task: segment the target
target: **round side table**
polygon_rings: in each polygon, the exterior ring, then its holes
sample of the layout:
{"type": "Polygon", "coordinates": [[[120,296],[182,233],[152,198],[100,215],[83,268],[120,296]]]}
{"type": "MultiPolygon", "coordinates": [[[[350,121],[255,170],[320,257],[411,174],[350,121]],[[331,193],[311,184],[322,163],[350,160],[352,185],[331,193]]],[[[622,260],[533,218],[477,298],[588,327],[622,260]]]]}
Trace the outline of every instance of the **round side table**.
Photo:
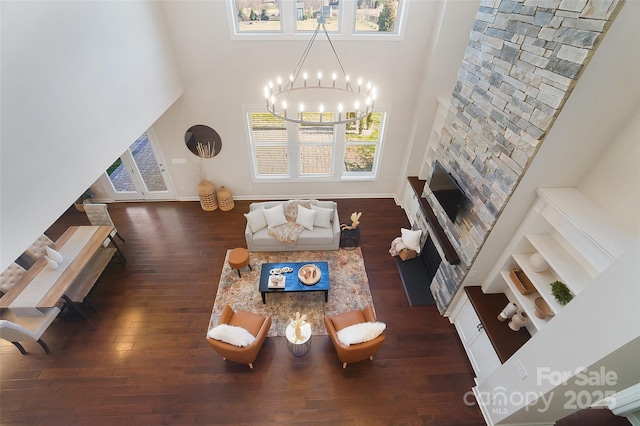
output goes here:
{"type": "Polygon", "coordinates": [[[341,230],[341,237],[340,246],[346,250],[354,250],[358,246],[360,237],[360,230],[358,226],[354,229],[345,229],[341,230]]]}
{"type": "Polygon", "coordinates": [[[299,341],[295,342],[295,329],[293,324],[289,324],[286,328],[285,334],[287,339],[287,346],[290,352],[294,355],[299,357],[305,355],[310,350],[311,346],[311,327],[309,323],[307,323],[302,326],[302,335],[304,336],[304,340],[301,342],[299,341]]]}

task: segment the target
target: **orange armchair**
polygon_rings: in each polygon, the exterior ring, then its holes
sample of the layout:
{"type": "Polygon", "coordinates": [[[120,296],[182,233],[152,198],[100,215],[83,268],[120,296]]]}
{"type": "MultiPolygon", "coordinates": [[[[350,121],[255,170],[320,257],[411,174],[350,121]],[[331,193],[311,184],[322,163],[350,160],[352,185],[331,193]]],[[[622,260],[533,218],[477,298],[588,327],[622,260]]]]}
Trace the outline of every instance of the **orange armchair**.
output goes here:
{"type": "Polygon", "coordinates": [[[214,350],[222,356],[224,360],[228,360],[240,363],[248,364],[251,369],[253,369],[253,364],[266,338],[272,322],[271,317],[266,317],[242,310],[234,311],[228,304],[223,310],[219,320],[219,324],[227,324],[244,328],[250,332],[256,339],[250,346],[242,347],[226,343],[220,340],[209,338],[207,340],[214,350]]]}
{"type": "Polygon", "coordinates": [[[330,317],[325,316],[324,319],[328,334],[337,352],[339,358],[343,363],[343,368],[346,368],[347,364],[364,360],[368,358],[372,360],[374,355],[381,348],[385,338],[384,332],[372,340],[358,344],[346,345],[339,340],[337,333],[339,330],[352,325],[365,322],[376,322],[377,320],[371,303],[362,310],[356,310],[340,314],[330,317]]]}

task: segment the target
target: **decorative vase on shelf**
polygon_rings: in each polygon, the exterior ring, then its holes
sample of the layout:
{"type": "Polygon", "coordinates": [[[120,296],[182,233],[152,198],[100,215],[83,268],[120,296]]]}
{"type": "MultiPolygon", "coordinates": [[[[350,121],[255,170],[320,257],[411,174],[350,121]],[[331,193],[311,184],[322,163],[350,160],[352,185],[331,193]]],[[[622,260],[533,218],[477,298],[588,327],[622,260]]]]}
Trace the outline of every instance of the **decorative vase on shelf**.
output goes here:
{"type": "Polygon", "coordinates": [[[548,269],[549,267],[548,263],[546,261],[541,254],[536,252],[531,255],[528,261],[530,268],[535,272],[542,272],[548,269]]]}
{"type": "Polygon", "coordinates": [[[514,331],[519,331],[521,327],[525,325],[528,321],[528,316],[525,312],[521,311],[516,313],[512,316],[511,320],[508,325],[514,331]]]}
{"type": "Polygon", "coordinates": [[[207,180],[203,179],[198,186],[198,192],[201,206],[203,210],[208,211],[212,211],[218,209],[218,204],[215,187],[213,183],[207,180]]]}
{"type": "Polygon", "coordinates": [[[518,308],[516,304],[511,302],[510,301],[500,313],[497,317],[499,321],[503,322],[510,318],[517,312],[518,308]]]}

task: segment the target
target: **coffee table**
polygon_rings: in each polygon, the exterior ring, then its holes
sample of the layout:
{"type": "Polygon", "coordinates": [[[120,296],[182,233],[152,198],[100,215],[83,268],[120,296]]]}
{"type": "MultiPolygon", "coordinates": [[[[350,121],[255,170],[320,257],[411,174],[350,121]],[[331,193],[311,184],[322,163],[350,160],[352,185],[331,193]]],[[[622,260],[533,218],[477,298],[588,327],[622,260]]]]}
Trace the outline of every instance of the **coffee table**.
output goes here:
{"type": "Polygon", "coordinates": [[[263,263],[261,273],[259,287],[263,303],[266,304],[266,293],[273,293],[300,292],[320,291],[324,292],[325,302],[328,302],[328,292],[330,289],[330,282],[329,271],[327,262],[284,262],[280,263],[263,263]],[[321,275],[319,280],[316,284],[310,285],[303,284],[298,277],[298,272],[302,266],[310,264],[316,265],[320,269],[321,275]],[[271,269],[281,269],[285,267],[293,268],[292,272],[282,274],[285,280],[284,288],[269,288],[269,278],[271,269]]]}

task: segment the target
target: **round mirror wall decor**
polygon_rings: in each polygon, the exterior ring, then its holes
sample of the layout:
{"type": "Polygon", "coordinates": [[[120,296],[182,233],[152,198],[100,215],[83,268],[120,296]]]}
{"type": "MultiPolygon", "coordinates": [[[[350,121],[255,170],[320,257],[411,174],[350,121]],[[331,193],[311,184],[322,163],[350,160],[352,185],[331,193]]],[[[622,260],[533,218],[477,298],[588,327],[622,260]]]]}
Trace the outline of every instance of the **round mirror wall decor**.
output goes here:
{"type": "Polygon", "coordinates": [[[202,158],[211,158],[217,156],[221,150],[222,144],[219,134],[213,129],[205,125],[195,125],[190,127],[185,134],[185,143],[188,149],[195,155],[202,158]]]}

